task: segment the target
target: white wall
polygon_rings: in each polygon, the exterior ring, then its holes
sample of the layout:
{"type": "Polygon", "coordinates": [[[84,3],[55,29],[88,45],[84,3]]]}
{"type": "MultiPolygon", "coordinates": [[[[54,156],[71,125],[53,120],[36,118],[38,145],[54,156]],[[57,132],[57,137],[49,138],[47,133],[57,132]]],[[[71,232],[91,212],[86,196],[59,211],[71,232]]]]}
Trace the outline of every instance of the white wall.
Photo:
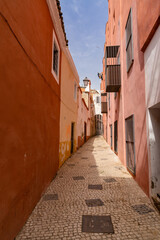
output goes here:
{"type": "Polygon", "coordinates": [[[145,74],[146,96],[146,102],[147,108],[148,108],[160,102],[160,25],[153,37],[144,54],[145,74]]]}
{"type": "Polygon", "coordinates": [[[150,182],[152,182],[152,186],[150,190],[151,196],[155,198],[160,201],[157,197],[157,193],[159,193],[160,195],[160,26],[155,33],[153,37],[144,54],[145,74],[145,81],[146,101],[147,123],[148,146],[150,173],[150,182]]]}
{"type": "Polygon", "coordinates": [[[96,98],[97,96],[101,97],[101,96],[100,93],[97,93],[93,95],[93,99],[95,107],[95,115],[101,114],[102,116],[101,111],[101,98],[100,99],[100,103],[98,103],[96,102],[96,98]]]}

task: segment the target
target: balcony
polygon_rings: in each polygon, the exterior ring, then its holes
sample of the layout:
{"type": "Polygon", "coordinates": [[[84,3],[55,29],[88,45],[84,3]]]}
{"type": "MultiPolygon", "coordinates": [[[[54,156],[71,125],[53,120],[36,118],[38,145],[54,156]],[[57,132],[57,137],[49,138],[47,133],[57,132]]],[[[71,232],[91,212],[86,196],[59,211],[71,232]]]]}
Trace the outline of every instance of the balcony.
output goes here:
{"type": "Polygon", "coordinates": [[[106,92],[118,92],[121,86],[121,77],[120,60],[120,46],[108,46],[106,47],[105,62],[105,74],[106,88],[106,92]]]}
{"type": "Polygon", "coordinates": [[[107,102],[101,102],[101,113],[107,113],[107,102]]]}

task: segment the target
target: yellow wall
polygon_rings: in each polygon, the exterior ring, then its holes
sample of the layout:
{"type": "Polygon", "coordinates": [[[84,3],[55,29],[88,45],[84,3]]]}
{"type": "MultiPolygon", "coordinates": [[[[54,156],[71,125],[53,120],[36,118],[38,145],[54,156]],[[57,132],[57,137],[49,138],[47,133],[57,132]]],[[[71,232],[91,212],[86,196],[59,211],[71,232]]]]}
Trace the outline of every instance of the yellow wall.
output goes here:
{"type": "Polygon", "coordinates": [[[77,88],[78,86],[79,80],[78,75],[76,75],[71,66],[71,63],[66,56],[66,55],[63,51],[62,54],[62,62],[61,83],[61,100],[60,121],[60,134],[59,155],[59,167],[63,164],[66,159],[71,155],[71,123],[74,122],[74,147],[73,151],[77,150],[77,141],[76,143],[77,135],[76,131],[77,125],[76,127],[77,119],[77,99],[75,102],[74,95],[74,87],[75,81],[77,84],[77,88]]]}

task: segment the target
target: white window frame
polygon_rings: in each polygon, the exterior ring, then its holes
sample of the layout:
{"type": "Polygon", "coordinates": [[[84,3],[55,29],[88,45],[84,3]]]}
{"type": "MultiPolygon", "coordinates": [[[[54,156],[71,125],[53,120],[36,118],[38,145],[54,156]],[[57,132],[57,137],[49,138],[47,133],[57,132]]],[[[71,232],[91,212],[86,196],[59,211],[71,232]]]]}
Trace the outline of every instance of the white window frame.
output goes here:
{"type": "Polygon", "coordinates": [[[52,59],[51,72],[53,75],[58,84],[59,84],[59,73],[60,59],[60,46],[59,46],[57,38],[54,31],[53,31],[52,46],[52,59]],[[57,75],[53,69],[53,55],[54,47],[54,43],[55,43],[58,50],[58,68],[57,75]]]}

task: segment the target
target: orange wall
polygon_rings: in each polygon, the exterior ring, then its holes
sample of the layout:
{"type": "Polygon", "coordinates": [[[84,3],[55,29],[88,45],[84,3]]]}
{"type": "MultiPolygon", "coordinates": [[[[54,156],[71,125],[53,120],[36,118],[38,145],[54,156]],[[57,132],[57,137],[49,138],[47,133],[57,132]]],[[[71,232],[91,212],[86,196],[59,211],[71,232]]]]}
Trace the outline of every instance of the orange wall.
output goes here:
{"type": "Polygon", "coordinates": [[[58,168],[59,123],[60,99],[59,100],[60,91],[60,87],[56,82],[51,73],[52,43],[53,26],[46,3],[42,0],[34,1],[8,0],[0,1],[0,63],[0,125],[0,171],[1,175],[0,188],[0,239],[12,240],[21,228],[27,219],[41,195],[55,175],[58,168]]]}

